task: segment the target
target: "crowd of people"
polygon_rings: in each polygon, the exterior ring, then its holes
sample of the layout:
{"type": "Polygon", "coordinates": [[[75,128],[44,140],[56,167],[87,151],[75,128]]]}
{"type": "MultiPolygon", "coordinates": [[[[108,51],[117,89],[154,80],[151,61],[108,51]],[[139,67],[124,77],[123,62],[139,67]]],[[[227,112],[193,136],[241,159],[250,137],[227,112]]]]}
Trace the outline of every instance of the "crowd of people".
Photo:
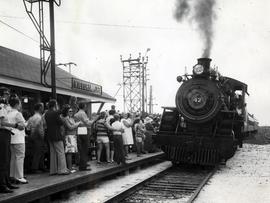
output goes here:
{"type": "MultiPolygon", "coordinates": [[[[44,107],[44,103],[38,103],[34,105],[34,114],[26,121],[21,112],[21,101],[17,95],[10,95],[9,89],[2,87],[0,89],[0,149],[0,193],[10,193],[19,187],[14,184],[27,184],[28,182],[24,174],[24,164],[26,153],[26,138],[28,144],[31,144],[31,151],[30,170],[31,173],[40,173],[46,171],[51,175],[68,175],[77,171],[90,171],[91,167],[88,162],[89,158],[89,148],[90,140],[96,144],[96,160],[98,165],[104,163],[109,164],[115,162],[118,164],[126,164],[126,160],[131,159],[130,152],[135,150],[139,158],[142,154],[147,153],[145,149],[145,142],[147,142],[147,132],[154,132],[158,127],[159,117],[146,116],[142,117],[139,113],[133,114],[116,112],[114,104],[109,111],[104,111],[97,114],[93,114],[91,120],[87,115],[87,107],[85,103],[77,103],[75,98],[68,104],[63,105],[60,110],[56,100],[52,99],[44,107]],[[48,154],[49,163],[45,163],[45,155],[48,154]]],[[[150,139],[150,146],[147,151],[154,151],[158,149],[153,147],[150,139]]]]}

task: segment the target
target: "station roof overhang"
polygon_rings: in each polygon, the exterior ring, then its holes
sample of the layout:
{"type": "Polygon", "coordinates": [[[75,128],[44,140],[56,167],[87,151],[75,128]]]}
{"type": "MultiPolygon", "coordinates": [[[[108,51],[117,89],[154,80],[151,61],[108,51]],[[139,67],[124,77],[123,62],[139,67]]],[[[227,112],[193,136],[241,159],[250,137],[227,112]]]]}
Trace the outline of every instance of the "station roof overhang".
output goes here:
{"type": "MultiPolygon", "coordinates": [[[[39,59],[4,47],[0,46],[0,83],[40,91],[47,92],[51,92],[51,88],[46,87],[40,83],[40,61],[39,59]]],[[[82,80],[66,71],[56,67],[56,93],[59,94],[77,97],[82,99],[88,102],[97,102],[112,103],[117,100],[111,96],[103,91],[101,86],[99,85],[82,80]]],[[[47,81],[50,85],[51,79],[50,71],[48,72],[47,81]]]]}

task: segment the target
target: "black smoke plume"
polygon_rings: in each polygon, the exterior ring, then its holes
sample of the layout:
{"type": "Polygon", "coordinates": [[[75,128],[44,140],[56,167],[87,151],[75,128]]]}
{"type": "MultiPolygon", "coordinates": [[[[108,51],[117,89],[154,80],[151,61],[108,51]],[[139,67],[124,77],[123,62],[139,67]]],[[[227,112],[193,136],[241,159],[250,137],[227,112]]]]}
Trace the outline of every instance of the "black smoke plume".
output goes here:
{"type": "Polygon", "coordinates": [[[213,25],[215,17],[214,7],[215,5],[215,0],[177,0],[175,14],[174,14],[176,19],[181,22],[185,19],[190,20],[190,22],[195,23],[196,23],[203,41],[203,52],[202,57],[209,57],[211,51],[213,39],[213,25]]]}

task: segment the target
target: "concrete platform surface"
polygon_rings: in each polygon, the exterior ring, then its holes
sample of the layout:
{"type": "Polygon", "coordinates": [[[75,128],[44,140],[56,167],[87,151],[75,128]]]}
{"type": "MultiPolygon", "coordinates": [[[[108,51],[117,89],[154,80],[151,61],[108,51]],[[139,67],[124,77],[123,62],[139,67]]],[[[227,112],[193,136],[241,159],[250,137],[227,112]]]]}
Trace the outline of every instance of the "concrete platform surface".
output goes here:
{"type": "Polygon", "coordinates": [[[115,163],[105,163],[97,164],[96,160],[90,162],[91,171],[78,171],[69,175],[55,175],[51,176],[47,173],[39,174],[27,175],[27,179],[30,184],[20,185],[20,189],[14,190],[14,193],[8,194],[0,194],[0,202],[10,202],[14,203],[19,202],[19,203],[31,201],[47,197],[58,192],[66,190],[86,183],[90,183],[97,180],[117,173],[122,172],[127,170],[147,163],[164,156],[164,152],[153,153],[145,154],[141,157],[137,157],[136,154],[130,154],[131,159],[127,161],[127,165],[119,165],[115,163]]]}

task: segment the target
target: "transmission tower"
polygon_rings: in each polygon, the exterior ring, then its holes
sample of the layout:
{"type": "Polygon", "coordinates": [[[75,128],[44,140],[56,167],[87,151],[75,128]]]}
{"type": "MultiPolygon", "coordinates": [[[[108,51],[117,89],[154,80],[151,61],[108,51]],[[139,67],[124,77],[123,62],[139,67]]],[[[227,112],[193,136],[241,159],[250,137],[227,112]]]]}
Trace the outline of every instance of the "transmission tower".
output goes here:
{"type": "Polygon", "coordinates": [[[139,52],[139,57],[137,58],[132,58],[131,56],[127,59],[123,60],[121,55],[120,57],[123,67],[123,86],[122,84],[123,89],[124,111],[125,112],[140,112],[144,113],[146,109],[147,105],[147,99],[146,101],[147,95],[147,87],[146,83],[147,81],[146,66],[148,62],[148,57],[144,56],[143,58],[139,52]]]}
{"type": "Polygon", "coordinates": [[[41,84],[52,89],[52,97],[56,99],[56,92],[55,69],[55,41],[54,18],[54,4],[55,4],[60,7],[61,1],[62,0],[23,0],[24,5],[27,13],[34,25],[40,36],[40,63],[41,73],[40,78],[41,84]],[[44,23],[44,7],[43,3],[49,3],[50,21],[50,43],[45,34],[44,23]],[[49,70],[50,68],[51,70],[51,84],[48,83],[46,77],[49,70]],[[36,8],[35,10],[38,10],[38,15],[37,17],[34,15],[34,8],[36,8]]]}

